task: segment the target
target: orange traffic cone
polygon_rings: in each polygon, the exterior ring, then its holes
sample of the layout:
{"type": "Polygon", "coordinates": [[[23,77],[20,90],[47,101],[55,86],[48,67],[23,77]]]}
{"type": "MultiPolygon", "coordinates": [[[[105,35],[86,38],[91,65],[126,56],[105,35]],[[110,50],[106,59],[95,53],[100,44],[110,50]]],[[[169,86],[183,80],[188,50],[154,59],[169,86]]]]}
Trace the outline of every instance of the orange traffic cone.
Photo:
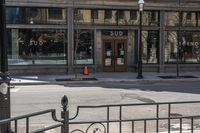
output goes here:
{"type": "Polygon", "coordinates": [[[89,73],[88,72],[88,68],[85,64],[84,67],[84,75],[88,75],[89,73]]]}

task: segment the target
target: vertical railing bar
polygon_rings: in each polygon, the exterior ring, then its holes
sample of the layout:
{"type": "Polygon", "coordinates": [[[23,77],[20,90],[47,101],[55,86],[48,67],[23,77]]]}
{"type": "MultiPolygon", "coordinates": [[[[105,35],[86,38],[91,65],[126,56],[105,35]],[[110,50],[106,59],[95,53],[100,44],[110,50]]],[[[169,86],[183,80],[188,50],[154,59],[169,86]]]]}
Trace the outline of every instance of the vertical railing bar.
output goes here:
{"type": "Polygon", "coordinates": [[[171,104],[169,102],[168,107],[168,133],[170,133],[170,128],[171,122],[170,121],[171,109],[171,104]]]}
{"type": "Polygon", "coordinates": [[[156,124],[156,133],[160,132],[159,131],[159,119],[158,121],[159,117],[159,104],[157,104],[156,109],[156,119],[157,117],[156,124]]]}
{"type": "Polygon", "coordinates": [[[134,133],[134,128],[135,126],[134,121],[132,121],[132,133],[134,133]]]}
{"type": "Polygon", "coordinates": [[[182,133],[182,118],[180,118],[180,133],[182,133]]]}
{"type": "Polygon", "coordinates": [[[146,133],[146,120],[144,120],[144,133],[146,133]]]}
{"type": "Polygon", "coordinates": [[[17,120],[15,120],[15,133],[17,133],[17,127],[18,125],[17,120]]]}
{"type": "Polygon", "coordinates": [[[107,133],[109,133],[109,106],[107,106],[107,133]]]}
{"type": "Polygon", "coordinates": [[[29,117],[27,117],[26,120],[26,133],[29,133],[29,117]]]}
{"type": "Polygon", "coordinates": [[[122,116],[122,106],[120,106],[119,111],[119,115],[120,122],[119,125],[120,123],[119,128],[120,133],[122,132],[122,122],[121,124],[122,116]]]}
{"type": "Polygon", "coordinates": [[[194,120],[192,116],[191,121],[191,133],[195,132],[193,130],[193,120],[194,120]]]}

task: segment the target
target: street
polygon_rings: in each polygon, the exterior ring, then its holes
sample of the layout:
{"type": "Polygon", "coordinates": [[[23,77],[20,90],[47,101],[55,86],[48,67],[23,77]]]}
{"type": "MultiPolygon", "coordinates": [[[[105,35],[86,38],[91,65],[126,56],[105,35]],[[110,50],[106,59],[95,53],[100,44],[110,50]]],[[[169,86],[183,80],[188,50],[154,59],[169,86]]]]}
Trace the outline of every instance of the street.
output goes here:
{"type": "MultiPolygon", "coordinates": [[[[199,90],[200,83],[197,81],[190,81],[186,82],[180,82],[158,83],[118,83],[114,82],[106,83],[98,83],[94,84],[90,83],[71,84],[53,85],[44,85],[22,86],[15,86],[11,91],[11,104],[12,116],[17,116],[29,113],[40,111],[47,109],[56,109],[57,111],[58,119],[60,116],[61,106],[60,101],[63,95],[67,95],[69,101],[69,105],[70,117],[73,117],[75,115],[77,106],[82,105],[94,105],[115,104],[138,103],[145,103],[166,102],[189,101],[196,101],[200,100],[200,88],[199,90]]],[[[199,115],[200,108],[199,104],[194,104],[192,105],[179,105],[171,107],[174,114],[185,115],[199,115]]],[[[154,107],[143,107],[135,108],[135,110],[125,110],[126,113],[131,115],[134,118],[146,118],[155,117],[154,107]]],[[[80,120],[90,120],[97,117],[103,119],[105,114],[101,113],[91,113],[96,111],[96,109],[91,109],[79,114],[81,115],[80,120]],[[86,116],[91,112],[90,117],[86,116]]],[[[51,118],[50,116],[48,117],[39,118],[39,121],[33,120],[34,125],[41,124],[41,120],[45,123],[51,123],[49,119],[51,118]]],[[[163,106],[160,110],[166,114],[167,108],[163,106]]],[[[122,118],[129,118],[129,115],[124,114],[122,118]]]]}

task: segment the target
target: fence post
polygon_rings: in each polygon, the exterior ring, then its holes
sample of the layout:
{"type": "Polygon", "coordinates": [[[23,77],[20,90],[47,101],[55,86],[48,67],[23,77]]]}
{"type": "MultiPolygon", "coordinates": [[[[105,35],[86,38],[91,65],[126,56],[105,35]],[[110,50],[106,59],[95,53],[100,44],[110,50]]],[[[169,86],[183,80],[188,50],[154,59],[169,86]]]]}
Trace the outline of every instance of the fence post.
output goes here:
{"type": "Polygon", "coordinates": [[[69,122],[68,124],[69,120],[69,116],[68,105],[68,99],[66,95],[64,95],[61,101],[61,103],[63,110],[61,113],[61,117],[63,118],[63,125],[61,129],[61,133],[69,133],[69,122]]]}

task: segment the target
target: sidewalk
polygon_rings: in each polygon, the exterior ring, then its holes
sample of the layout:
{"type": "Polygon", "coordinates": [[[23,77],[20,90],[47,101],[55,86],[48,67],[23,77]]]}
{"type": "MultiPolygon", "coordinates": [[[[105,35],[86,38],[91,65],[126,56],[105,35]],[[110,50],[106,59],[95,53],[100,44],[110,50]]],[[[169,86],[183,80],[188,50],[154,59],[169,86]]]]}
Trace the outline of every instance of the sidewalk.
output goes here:
{"type": "Polygon", "coordinates": [[[169,78],[165,79],[158,77],[161,76],[172,76],[176,77],[176,73],[165,73],[147,72],[143,72],[143,79],[137,79],[137,73],[135,72],[110,72],[100,72],[98,73],[92,73],[87,76],[79,74],[78,75],[78,80],[73,80],[75,77],[75,75],[50,75],[30,76],[11,76],[12,80],[11,81],[11,85],[31,85],[51,84],[70,83],[91,83],[110,82],[155,82],[164,82],[169,81],[167,82],[180,81],[195,81],[199,80],[200,82],[200,72],[190,72],[180,73],[180,76],[195,76],[192,78],[169,78]],[[89,78],[87,79],[94,78],[92,79],[96,78],[98,80],[91,80],[81,81],[79,80],[83,78],[89,78]],[[64,81],[57,81],[55,80],[60,79],[64,81]],[[67,80],[69,79],[73,79],[71,81],[67,80]]]}

